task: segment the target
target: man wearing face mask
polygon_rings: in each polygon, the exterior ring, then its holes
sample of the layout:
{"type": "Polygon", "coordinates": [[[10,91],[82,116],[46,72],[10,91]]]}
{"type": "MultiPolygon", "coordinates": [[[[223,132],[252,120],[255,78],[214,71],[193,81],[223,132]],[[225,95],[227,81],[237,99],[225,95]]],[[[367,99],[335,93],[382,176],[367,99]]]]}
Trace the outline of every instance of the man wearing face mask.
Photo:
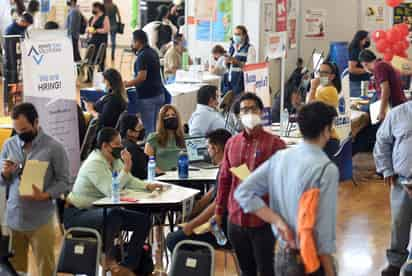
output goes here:
{"type": "Polygon", "coordinates": [[[133,34],[133,43],[132,47],[137,54],[137,57],[134,66],[135,79],[125,82],[125,87],[135,86],[137,94],[139,99],[141,116],[142,121],[147,133],[151,133],[155,131],[157,116],[161,108],[165,102],[165,97],[164,93],[165,89],[163,86],[160,71],[160,60],[157,52],[148,45],[148,39],[146,33],[142,30],[136,30],[133,34]]]}
{"type": "Polygon", "coordinates": [[[166,52],[164,58],[164,67],[166,80],[172,77],[175,77],[176,73],[177,70],[182,69],[182,56],[184,51],[186,51],[184,38],[182,34],[176,34],[173,39],[173,45],[166,52]]]}
{"type": "MultiPolygon", "coordinates": [[[[147,183],[131,175],[132,163],[132,157],[128,151],[124,150],[119,132],[112,128],[104,128],[98,133],[97,142],[97,149],[91,153],[81,167],[72,190],[67,199],[67,207],[64,213],[64,223],[66,228],[77,227],[87,227],[95,229],[102,233],[103,229],[103,209],[97,209],[93,208],[93,202],[103,198],[111,196],[112,178],[113,172],[118,172],[120,181],[120,191],[126,189],[140,191],[152,191],[157,188],[161,188],[161,185],[147,183]]],[[[121,209],[114,208],[109,210],[106,220],[105,239],[105,268],[111,270],[112,275],[117,276],[131,276],[136,275],[132,272],[138,268],[144,242],[150,230],[150,217],[143,213],[121,209]],[[121,231],[129,231],[133,233],[127,249],[127,257],[119,263],[116,257],[116,249],[114,245],[114,241],[121,231]]]]}
{"type": "Polygon", "coordinates": [[[233,91],[235,95],[239,95],[244,92],[244,79],[243,66],[247,64],[253,64],[257,62],[256,57],[256,51],[253,45],[250,44],[248,32],[245,26],[239,26],[235,27],[234,33],[226,62],[229,67],[229,72],[224,76],[223,94],[229,91],[233,91]]]}
{"type": "Polygon", "coordinates": [[[200,88],[197,95],[197,106],[195,111],[189,120],[189,132],[190,136],[204,136],[208,133],[216,129],[225,128],[225,123],[224,119],[221,114],[217,110],[218,104],[217,87],[209,85],[207,85],[200,88]]]}
{"type": "MultiPolygon", "coordinates": [[[[239,134],[230,139],[226,145],[224,157],[220,172],[215,214],[217,222],[221,225],[223,215],[228,211],[228,237],[239,261],[242,276],[253,276],[258,275],[265,276],[274,275],[273,270],[273,252],[275,240],[269,224],[266,223],[253,214],[245,214],[233,196],[234,192],[241,182],[236,176],[232,174],[231,169],[244,165],[252,172],[279,150],[284,149],[287,145],[278,137],[272,135],[264,130],[261,124],[262,122],[263,103],[259,97],[252,93],[246,93],[239,99],[240,107],[240,115],[241,121],[245,129],[239,134]]],[[[267,204],[267,195],[264,198],[267,204]]]]}
{"type": "Polygon", "coordinates": [[[141,121],[137,116],[133,115],[129,115],[121,117],[119,126],[119,130],[122,138],[122,143],[125,147],[132,157],[132,167],[131,171],[132,175],[140,179],[147,179],[147,165],[148,159],[143,150],[137,143],[144,141],[145,137],[145,130],[141,121]]]}
{"type": "MultiPolygon", "coordinates": [[[[55,227],[53,218],[55,214],[55,205],[53,199],[57,199],[69,189],[69,163],[67,155],[62,145],[57,141],[45,133],[39,125],[38,113],[33,105],[29,103],[22,103],[13,109],[12,114],[13,126],[17,134],[5,142],[0,157],[2,165],[0,184],[8,188],[8,195],[6,215],[7,225],[12,231],[13,237],[13,251],[16,255],[10,260],[17,272],[27,272],[28,266],[28,249],[30,244],[40,275],[52,275],[55,267],[54,255],[55,235],[55,227]],[[32,186],[33,192],[31,196],[21,196],[19,190],[21,178],[27,160],[36,160],[48,162],[48,166],[44,180],[44,187],[42,191],[34,185],[32,186]]],[[[38,185],[41,183],[32,183],[38,185]]]]}

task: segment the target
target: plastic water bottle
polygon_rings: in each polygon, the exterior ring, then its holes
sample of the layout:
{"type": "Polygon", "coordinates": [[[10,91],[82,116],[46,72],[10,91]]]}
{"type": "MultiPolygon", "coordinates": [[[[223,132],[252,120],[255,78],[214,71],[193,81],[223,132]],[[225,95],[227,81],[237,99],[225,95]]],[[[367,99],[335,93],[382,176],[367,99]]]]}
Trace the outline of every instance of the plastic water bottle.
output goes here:
{"type": "Polygon", "coordinates": [[[285,110],[281,111],[280,118],[280,135],[284,137],[287,136],[287,130],[289,119],[289,113],[287,109],[283,109],[285,110]]]}
{"type": "Polygon", "coordinates": [[[178,164],[178,174],[180,179],[187,179],[189,176],[189,160],[188,155],[186,151],[181,151],[179,155],[178,164]]]}
{"type": "Polygon", "coordinates": [[[218,244],[218,245],[222,246],[226,245],[227,241],[227,239],[223,231],[219,226],[215,220],[214,219],[210,221],[211,227],[212,232],[215,237],[218,244]]]}
{"type": "Polygon", "coordinates": [[[147,178],[148,182],[153,182],[155,181],[156,173],[156,164],[155,157],[150,155],[147,170],[147,178]]]}
{"type": "Polygon", "coordinates": [[[120,200],[120,181],[119,176],[117,171],[114,171],[112,174],[112,202],[114,203],[118,203],[120,200]]]}
{"type": "Polygon", "coordinates": [[[182,69],[186,71],[190,70],[189,69],[189,55],[187,51],[184,51],[182,54],[182,69]]]}

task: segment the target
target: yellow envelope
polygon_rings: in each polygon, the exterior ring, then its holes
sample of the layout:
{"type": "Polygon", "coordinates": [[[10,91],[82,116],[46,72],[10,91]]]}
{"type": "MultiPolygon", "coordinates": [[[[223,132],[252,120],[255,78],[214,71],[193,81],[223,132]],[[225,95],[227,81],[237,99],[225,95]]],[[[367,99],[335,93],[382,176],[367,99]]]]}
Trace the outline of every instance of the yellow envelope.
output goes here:
{"type": "Polygon", "coordinates": [[[231,172],[242,181],[246,179],[251,173],[246,164],[244,164],[240,166],[235,168],[234,167],[230,169],[231,172]]]}

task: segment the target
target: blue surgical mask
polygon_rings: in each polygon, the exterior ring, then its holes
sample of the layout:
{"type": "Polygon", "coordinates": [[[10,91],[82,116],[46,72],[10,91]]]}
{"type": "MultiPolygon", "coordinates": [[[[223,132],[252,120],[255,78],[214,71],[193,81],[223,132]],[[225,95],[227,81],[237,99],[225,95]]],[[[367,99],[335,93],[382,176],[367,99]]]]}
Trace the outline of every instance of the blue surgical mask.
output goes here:
{"type": "Polygon", "coordinates": [[[242,37],[239,35],[233,35],[233,40],[235,44],[241,44],[242,40],[242,37]]]}

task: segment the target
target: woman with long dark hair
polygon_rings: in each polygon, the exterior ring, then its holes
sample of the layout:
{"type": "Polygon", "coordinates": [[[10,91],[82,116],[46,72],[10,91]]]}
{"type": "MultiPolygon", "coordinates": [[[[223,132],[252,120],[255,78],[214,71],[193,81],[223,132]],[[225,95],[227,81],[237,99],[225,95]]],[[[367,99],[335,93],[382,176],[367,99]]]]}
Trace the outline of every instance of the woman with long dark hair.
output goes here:
{"type": "Polygon", "coordinates": [[[361,51],[365,49],[370,47],[371,41],[370,43],[369,32],[361,30],[356,33],[349,46],[349,59],[348,68],[350,76],[350,93],[351,97],[359,97],[361,94],[361,85],[362,81],[368,81],[370,78],[370,74],[365,71],[363,67],[359,61],[359,55],[361,51]]]}
{"type": "MultiPolygon", "coordinates": [[[[94,2],[92,6],[92,12],[93,16],[89,19],[89,27],[87,31],[89,36],[89,44],[93,44],[96,48],[95,53],[93,59],[95,59],[99,48],[102,44],[106,44],[107,48],[108,38],[108,34],[110,31],[110,22],[108,18],[105,13],[105,5],[99,2],[94,2]]],[[[104,51],[103,58],[102,62],[99,65],[100,71],[104,71],[105,65],[106,51],[104,51]]]]}
{"type": "Polygon", "coordinates": [[[99,118],[99,125],[102,127],[115,127],[120,116],[127,108],[128,99],[121,75],[117,70],[113,69],[107,69],[103,74],[106,95],[99,99],[94,105],[88,102],[87,107],[88,112],[94,116],[99,118]]]}
{"type": "MultiPolygon", "coordinates": [[[[319,78],[312,79],[311,83],[311,87],[310,91],[308,95],[309,102],[320,101],[333,107],[337,109],[339,102],[339,94],[342,88],[339,70],[336,64],[326,61],[320,65],[319,74],[319,78]]],[[[332,161],[334,161],[334,156],[339,149],[340,143],[339,137],[335,129],[332,128],[331,137],[328,143],[324,149],[325,152],[332,161]]]]}

